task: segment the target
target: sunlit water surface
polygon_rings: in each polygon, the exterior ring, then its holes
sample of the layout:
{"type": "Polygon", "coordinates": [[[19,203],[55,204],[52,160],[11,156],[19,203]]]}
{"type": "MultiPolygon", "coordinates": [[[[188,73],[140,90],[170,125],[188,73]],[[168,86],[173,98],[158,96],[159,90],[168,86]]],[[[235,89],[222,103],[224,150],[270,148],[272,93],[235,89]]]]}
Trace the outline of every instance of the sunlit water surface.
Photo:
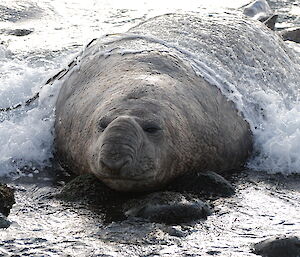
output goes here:
{"type": "MultiPolygon", "coordinates": [[[[139,221],[127,221],[120,223],[104,224],[100,215],[80,206],[74,207],[52,199],[49,195],[59,189],[58,185],[53,186],[52,176],[45,173],[41,167],[51,165],[53,142],[54,105],[60,82],[42,88],[39,99],[31,105],[14,112],[0,114],[0,175],[13,172],[15,176],[29,177],[31,183],[10,182],[16,189],[17,204],[13,208],[9,218],[13,223],[9,229],[0,231],[0,256],[9,256],[15,254],[31,256],[200,256],[254,256],[250,251],[250,244],[272,235],[299,233],[299,187],[295,186],[278,186],[279,182],[267,183],[267,178],[251,175],[249,181],[237,183],[238,191],[237,195],[229,199],[221,199],[214,203],[216,212],[205,221],[183,226],[173,227],[139,221]],[[24,165],[30,167],[30,172],[19,171],[24,165]],[[43,182],[51,181],[45,185],[36,182],[38,175],[43,182]],[[181,237],[176,236],[169,231],[176,231],[181,237]]],[[[247,1],[204,1],[96,1],[88,0],[83,2],[79,0],[69,1],[52,0],[34,1],[20,1],[2,0],[0,4],[0,109],[25,101],[39,91],[49,78],[68,64],[91,39],[107,33],[124,32],[131,27],[150,17],[169,12],[198,11],[214,12],[221,8],[237,8],[247,3],[247,1]],[[27,36],[18,37],[10,33],[17,29],[26,29],[34,32],[27,36]]],[[[270,129],[278,132],[276,137],[270,137],[260,145],[263,154],[248,165],[257,170],[262,169],[271,172],[279,171],[283,173],[300,172],[300,148],[299,115],[300,111],[299,98],[287,109],[279,109],[280,103],[275,102],[271,107],[274,111],[274,119],[270,119],[270,129]]],[[[299,15],[299,0],[295,1],[270,1],[271,6],[280,14],[278,28],[289,27],[300,24],[299,15]]],[[[273,96],[262,101],[281,100],[273,96]]],[[[292,48],[300,52],[297,44],[290,44],[292,48]]],[[[263,138],[267,134],[260,134],[263,138]]]]}

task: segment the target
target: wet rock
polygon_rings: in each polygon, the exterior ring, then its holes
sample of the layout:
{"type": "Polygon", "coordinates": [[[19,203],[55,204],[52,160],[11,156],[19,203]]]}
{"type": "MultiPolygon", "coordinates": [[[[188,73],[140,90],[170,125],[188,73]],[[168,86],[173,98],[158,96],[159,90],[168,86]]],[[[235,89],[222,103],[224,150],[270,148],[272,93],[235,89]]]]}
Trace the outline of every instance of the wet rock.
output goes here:
{"type": "Polygon", "coordinates": [[[0,229],[7,228],[11,225],[11,222],[7,220],[7,219],[4,215],[0,213],[0,229]]]}
{"type": "Polygon", "coordinates": [[[76,202],[84,205],[84,207],[102,215],[105,222],[109,223],[113,221],[120,221],[126,219],[122,210],[122,205],[125,201],[134,197],[133,195],[115,191],[108,187],[93,175],[89,174],[84,174],[77,177],[69,182],[62,188],[61,192],[55,195],[56,198],[67,202],[76,202]]]}
{"type": "Polygon", "coordinates": [[[234,187],[224,178],[216,173],[211,171],[206,172],[188,173],[176,179],[173,183],[169,185],[167,189],[171,191],[184,192],[191,193],[201,197],[206,197],[204,198],[213,197],[227,197],[232,196],[235,192],[234,187]]]}
{"type": "Polygon", "coordinates": [[[85,174],[76,177],[65,185],[62,189],[60,193],[55,196],[58,198],[67,201],[75,202],[78,201],[82,201],[86,202],[90,204],[100,205],[104,205],[123,201],[129,198],[130,194],[121,193],[113,190],[108,187],[93,175],[89,174],[85,174]]]}
{"type": "Polygon", "coordinates": [[[300,43],[300,27],[296,27],[298,28],[293,28],[284,30],[280,32],[280,34],[284,40],[287,40],[292,41],[298,43],[300,43]]]}
{"type": "Polygon", "coordinates": [[[128,217],[135,217],[147,219],[153,222],[169,224],[179,224],[201,219],[204,219],[211,214],[211,209],[207,204],[197,198],[198,197],[212,198],[232,196],[235,191],[232,185],[225,179],[221,176],[213,172],[199,172],[197,173],[189,173],[175,180],[172,184],[167,187],[165,192],[158,192],[149,194],[145,193],[126,193],[114,191],[108,187],[93,175],[87,174],[79,176],[67,183],[56,197],[62,200],[67,201],[84,203],[86,207],[99,212],[104,215],[104,219],[108,222],[124,220],[128,217]]]}
{"type": "Polygon", "coordinates": [[[166,226],[164,230],[164,232],[168,233],[170,236],[179,237],[184,237],[188,235],[188,233],[184,231],[183,231],[181,226],[166,226]]]}
{"type": "Polygon", "coordinates": [[[15,202],[14,195],[14,190],[6,185],[2,184],[0,184],[0,213],[1,213],[7,217],[10,211],[10,210],[15,202]]]}
{"type": "Polygon", "coordinates": [[[24,29],[16,29],[12,30],[9,30],[7,33],[7,34],[17,36],[26,36],[32,33],[33,31],[34,30],[24,29]]]}
{"type": "Polygon", "coordinates": [[[129,202],[125,204],[125,215],[129,217],[137,217],[146,219],[152,222],[162,223],[169,224],[179,224],[193,221],[201,219],[206,219],[208,215],[212,214],[210,207],[205,203],[189,194],[182,194],[174,192],[158,192],[150,194],[142,199],[136,199],[129,202]]]}
{"type": "Polygon", "coordinates": [[[253,246],[253,252],[264,257],[295,257],[300,256],[300,241],[298,237],[294,236],[288,237],[284,236],[280,236],[280,237],[271,238],[258,243],[253,246]]]}

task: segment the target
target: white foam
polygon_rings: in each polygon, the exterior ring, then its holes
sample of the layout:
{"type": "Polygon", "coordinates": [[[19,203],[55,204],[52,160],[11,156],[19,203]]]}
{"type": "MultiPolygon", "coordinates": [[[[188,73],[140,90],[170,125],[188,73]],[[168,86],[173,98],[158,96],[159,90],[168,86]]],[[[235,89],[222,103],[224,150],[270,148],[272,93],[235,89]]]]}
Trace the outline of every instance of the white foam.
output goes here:
{"type": "Polygon", "coordinates": [[[0,44],[0,58],[1,62],[4,58],[6,58],[10,55],[10,51],[8,50],[7,49],[5,46],[0,44]]]}
{"type": "Polygon", "coordinates": [[[50,69],[56,66],[61,66],[58,59],[49,63],[49,67],[32,67],[24,61],[18,61],[6,59],[1,71],[7,73],[3,80],[0,92],[1,108],[24,102],[33,95],[36,91],[40,90],[39,99],[28,108],[23,107],[15,111],[0,113],[2,117],[2,122],[0,122],[0,176],[15,171],[24,166],[35,167],[43,167],[49,165],[53,154],[53,141],[54,137],[53,128],[55,118],[54,113],[54,107],[61,81],[56,81],[47,85],[40,89],[47,79],[56,73],[59,69],[49,72],[50,69]]]}
{"type": "Polygon", "coordinates": [[[272,173],[276,173],[280,172],[284,174],[300,173],[300,103],[296,103],[290,108],[280,107],[280,103],[277,102],[282,99],[269,99],[274,101],[268,106],[266,112],[268,115],[267,120],[263,125],[264,127],[254,132],[256,147],[259,151],[249,163],[248,167],[257,170],[266,170],[272,173]]]}
{"type": "Polygon", "coordinates": [[[1,63],[0,68],[1,79],[0,96],[1,101],[0,108],[13,105],[23,101],[27,99],[37,91],[43,80],[45,76],[45,68],[41,67],[34,68],[29,66],[24,62],[16,60],[10,61],[12,60],[7,59],[1,63]]]}
{"type": "Polygon", "coordinates": [[[53,102],[56,97],[49,97],[49,88],[46,88],[44,94],[47,94],[47,101],[40,99],[37,107],[33,108],[33,109],[5,120],[0,125],[0,146],[1,144],[0,153],[0,175],[10,172],[25,165],[43,166],[48,164],[48,161],[52,154],[53,135],[52,131],[54,120],[53,102]]]}
{"type": "Polygon", "coordinates": [[[270,16],[273,12],[270,7],[267,1],[265,0],[257,0],[244,7],[244,14],[255,19],[260,20],[258,19],[264,18],[270,16]]]}

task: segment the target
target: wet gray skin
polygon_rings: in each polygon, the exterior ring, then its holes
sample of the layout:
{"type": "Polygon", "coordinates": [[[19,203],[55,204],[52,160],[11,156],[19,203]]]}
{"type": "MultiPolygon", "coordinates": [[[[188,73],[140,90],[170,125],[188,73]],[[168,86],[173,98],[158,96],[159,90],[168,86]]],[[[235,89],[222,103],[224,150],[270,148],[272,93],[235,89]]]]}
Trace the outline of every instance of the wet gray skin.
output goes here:
{"type": "Polygon", "coordinates": [[[101,57],[85,58],[81,64],[79,70],[73,72],[68,80],[64,83],[59,95],[56,107],[56,125],[55,123],[57,156],[69,169],[78,174],[87,173],[93,173],[108,186],[119,191],[144,191],[157,189],[184,172],[199,170],[223,170],[241,167],[251,150],[251,134],[248,125],[238,113],[232,103],[225,98],[216,87],[211,86],[195,73],[189,65],[175,56],[157,51],[122,55],[118,53],[113,53],[109,56],[101,57]]]}

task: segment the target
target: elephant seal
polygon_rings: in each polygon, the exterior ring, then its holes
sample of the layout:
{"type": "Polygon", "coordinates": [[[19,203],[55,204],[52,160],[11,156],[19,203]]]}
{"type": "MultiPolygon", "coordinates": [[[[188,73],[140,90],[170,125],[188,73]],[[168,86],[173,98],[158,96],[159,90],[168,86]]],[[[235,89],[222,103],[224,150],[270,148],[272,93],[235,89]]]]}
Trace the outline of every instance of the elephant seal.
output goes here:
{"type": "Polygon", "coordinates": [[[183,173],[198,170],[226,170],[240,167],[245,161],[251,149],[251,133],[248,124],[237,111],[233,103],[228,101],[217,88],[212,86],[194,72],[190,65],[176,57],[159,51],[142,52],[123,55],[114,52],[108,57],[82,60],[79,72],[75,72],[64,83],[59,95],[56,106],[56,121],[55,125],[57,154],[70,169],[76,173],[93,173],[101,180],[111,188],[122,191],[143,190],[150,190],[161,186],[183,173]]]}
{"type": "MultiPolygon", "coordinates": [[[[261,49],[266,54],[272,49],[256,48],[251,45],[273,33],[257,22],[243,17],[233,18],[229,16],[229,20],[239,21],[238,25],[225,24],[223,19],[215,19],[214,23],[220,24],[220,29],[209,25],[211,17],[203,21],[201,17],[181,14],[172,14],[154,18],[132,29],[126,34],[108,35],[91,43],[83,53],[76,67],[71,71],[63,83],[56,104],[55,138],[56,154],[63,166],[78,174],[92,173],[111,188],[120,191],[143,191],[154,190],[161,187],[185,172],[213,170],[222,171],[241,168],[252,151],[253,143],[250,126],[234,103],[224,96],[223,92],[213,84],[212,78],[218,79],[212,71],[208,79],[196,72],[195,61],[191,62],[187,57],[192,56],[191,52],[209,52],[212,46],[214,51],[222,51],[211,41],[221,42],[217,33],[210,36],[205,33],[210,29],[215,29],[222,37],[222,44],[232,46],[236,52],[232,52],[233,65],[237,65],[235,70],[227,59],[216,62],[221,66],[235,73],[229,76],[232,80],[238,82],[242,73],[239,68],[252,66],[247,55],[251,49],[252,59],[256,50],[261,49]],[[253,31],[248,40],[241,37],[237,41],[235,37],[244,26],[250,26],[253,31]],[[241,52],[246,43],[242,40],[247,40],[247,49],[241,52]],[[155,28],[152,23],[158,21],[159,26],[155,28]],[[184,40],[192,37],[193,41],[188,42],[184,40]],[[178,23],[183,26],[179,31],[178,23]],[[166,41],[168,35],[173,37],[166,41]],[[228,28],[233,32],[228,34],[228,28]],[[206,43],[207,49],[202,47],[206,43]]],[[[276,64],[277,58],[269,61],[263,55],[264,61],[257,60],[266,70],[276,64]]],[[[270,86],[264,83],[273,77],[262,77],[262,86],[270,86]]],[[[271,36],[274,44],[276,35],[271,36]]],[[[276,80],[285,78],[277,76],[276,80]]],[[[216,61],[211,57],[211,63],[216,61]]]]}

